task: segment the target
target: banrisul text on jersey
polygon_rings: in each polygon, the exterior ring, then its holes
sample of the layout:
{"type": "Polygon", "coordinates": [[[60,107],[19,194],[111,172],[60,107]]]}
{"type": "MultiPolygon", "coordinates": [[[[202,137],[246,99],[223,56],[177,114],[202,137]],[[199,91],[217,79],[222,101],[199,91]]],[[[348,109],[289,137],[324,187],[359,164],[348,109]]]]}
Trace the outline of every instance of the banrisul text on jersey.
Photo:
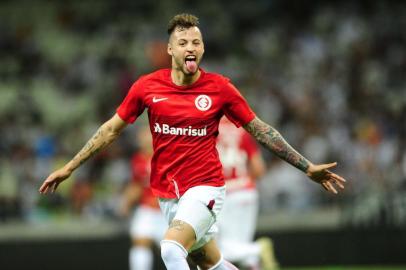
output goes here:
{"type": "Polygon", "coordinates": [[[154,128],[154,132],[157,133],[173,135],[192,136],[199,136],[199,137],[208,135],[207,134],[207,127],[201,128],[192,128],[192,126],[184,127],[186,128],[178,127],[173,127],[167,124],[163,124],[155,123],[154,128]]]}

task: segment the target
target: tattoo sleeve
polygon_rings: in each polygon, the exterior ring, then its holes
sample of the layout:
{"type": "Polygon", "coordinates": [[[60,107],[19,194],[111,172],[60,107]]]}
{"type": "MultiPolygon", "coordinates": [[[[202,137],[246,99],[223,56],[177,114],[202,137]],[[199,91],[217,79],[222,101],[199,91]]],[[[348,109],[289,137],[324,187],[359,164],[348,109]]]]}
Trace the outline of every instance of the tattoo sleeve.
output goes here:
{"type": "Polygon", "coordinates": [[[97,153],[108,145],[118,137],[119,132],[115,132],[111,126],[104,124],[97,131],[85,145],[68,164],[70,169],[70,170],[74,170],[81,165],[91,157],[97,153]]]}
{"type": "Polygon", "coordinates": [[[307,170],[310,164],[311,163],[307,160],[288,144],[279,132],[275,129],[258,118],[256,117],[251,121],[243,127],[259,142],[265,147],[281,158],[300,170],[306,173],[307,170]]]}

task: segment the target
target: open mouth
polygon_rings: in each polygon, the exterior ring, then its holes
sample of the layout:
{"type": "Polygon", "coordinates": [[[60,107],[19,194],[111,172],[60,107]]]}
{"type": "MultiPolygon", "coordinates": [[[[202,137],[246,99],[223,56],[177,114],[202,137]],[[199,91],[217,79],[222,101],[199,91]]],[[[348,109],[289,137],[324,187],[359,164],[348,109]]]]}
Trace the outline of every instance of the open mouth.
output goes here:
{"type": "Polygon", "coordinates": [[[197,65],[196,60],[197,60],[196,56],[192,55],[189,55],[185,57],[185,63],[186,67],[189,72],[194,73],[197,71],[197,65]]]}
{"type": "Polygon", "coordinates": [[[192,55],[188,55],[190,56],[186,56],[185,58],[185,62],[187,65],[187,62],[191,61],[195,62],[196,60],[196,56],[192,55]]]}

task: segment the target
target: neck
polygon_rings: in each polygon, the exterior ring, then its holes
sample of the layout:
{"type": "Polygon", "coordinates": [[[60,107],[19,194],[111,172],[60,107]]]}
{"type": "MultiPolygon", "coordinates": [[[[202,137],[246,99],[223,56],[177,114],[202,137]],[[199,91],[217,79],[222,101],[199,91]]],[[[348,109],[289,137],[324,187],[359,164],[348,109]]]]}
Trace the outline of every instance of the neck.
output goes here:
{"type": "Polygon", "coordinates": [[[178,85],[179,86],[187,86],[192,84],[198,80],[201,74],[201,71],[198,69],[196,73],[188,75],[189,74],[186,74],[180,70],[173,67],[172,66],[171,74],[171,78],[174,84],[178,85]]]}

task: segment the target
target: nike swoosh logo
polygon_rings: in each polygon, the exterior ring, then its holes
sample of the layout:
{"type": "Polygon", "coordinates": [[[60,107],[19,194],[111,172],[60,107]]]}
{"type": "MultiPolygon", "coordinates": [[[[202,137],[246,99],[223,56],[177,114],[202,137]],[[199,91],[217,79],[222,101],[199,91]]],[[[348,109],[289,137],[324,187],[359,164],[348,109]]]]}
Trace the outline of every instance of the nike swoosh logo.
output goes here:
{"type": "Polygon", "coordinates": [[[169,99],[165,97],[166,98],[157,98],[154,96],[152,100],[154,104],[155,103],[169,99]]]}

